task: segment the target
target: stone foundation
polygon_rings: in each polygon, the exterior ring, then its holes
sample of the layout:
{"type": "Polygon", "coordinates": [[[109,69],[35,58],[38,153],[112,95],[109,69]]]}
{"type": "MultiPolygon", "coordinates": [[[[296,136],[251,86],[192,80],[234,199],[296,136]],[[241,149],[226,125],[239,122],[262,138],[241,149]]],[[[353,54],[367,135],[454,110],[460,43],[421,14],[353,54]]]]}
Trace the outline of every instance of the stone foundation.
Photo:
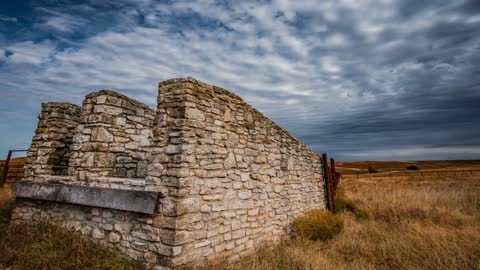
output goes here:
{"type": "Polygon", "coordinates": [[[145,263],[169,268],[187,264],[202,264],[210,260],[234,260],[253,251],[255,246],[264,242],[275,242],[288,236],[290,224],[294,217],[308,209],[325,208],[325,200],[321,158],[315,153],[237,96],[221,88],[208,85],[191,78],[169,80],[159,84],[158,106],[156,112],[140,103],[112,91],[100,91],[87,96],[82,108],[72,107],[78,123],[76,129],[63,129],[69,150],[62,158],[68,166],[68,175],[59,175],[47,169],[49,151],[43,151],[43,145],[47,148],[50,137],[42,135],[49,131],[39,128],[55,119],[42,119],[48,112],[42,111],[27,163],[26,168],[47,168],[43,170],[30,169],[23,181],[48,185],[54,183],[70,186],[93,187],[80,192],[110,194],[95,189],[135,190],[141,192],[157,192],[159,198],[153,214],[137,213],[99,206],[95,207],[66,203],[53,195],[49,203],[32,196],[18,200],[13,217],[16,222],[27,220],[52,219],[60,221],[67,227],[104,243],[118,247],[128,255],[145,263]],[[38,144],[37,138],[45,138],[45,144],[38,144]],[[117,224],[128,228],[117,230],[117,224]]]}

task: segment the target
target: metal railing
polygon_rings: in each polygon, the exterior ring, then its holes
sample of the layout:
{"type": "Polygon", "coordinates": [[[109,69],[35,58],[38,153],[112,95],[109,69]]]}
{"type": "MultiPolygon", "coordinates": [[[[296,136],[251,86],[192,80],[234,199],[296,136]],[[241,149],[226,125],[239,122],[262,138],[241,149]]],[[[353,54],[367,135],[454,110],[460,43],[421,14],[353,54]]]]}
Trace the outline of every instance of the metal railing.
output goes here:
{"type": "Polygon", "coordinates": [[[12,154],[16,152],[26,152],[29,150],[9,150],[7,156],[6,160],[2,162],[0,168],[1,168],[0,179],[0,186],[3,186],[6,181],[8,177],[12,176],[13,177],[17,180],[23,177],[23,168],[24,164],[10,164],[11,158],[12,158],[12,154]]]}

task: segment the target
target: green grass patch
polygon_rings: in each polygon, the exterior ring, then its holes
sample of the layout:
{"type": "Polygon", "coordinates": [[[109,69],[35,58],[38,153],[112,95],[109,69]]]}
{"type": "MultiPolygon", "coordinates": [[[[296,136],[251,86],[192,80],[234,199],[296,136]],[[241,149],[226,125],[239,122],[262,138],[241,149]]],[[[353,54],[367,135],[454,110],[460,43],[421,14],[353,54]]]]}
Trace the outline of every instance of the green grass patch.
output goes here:
{"type": "Polygon", "coordinates": [[[367,218],[367,215],[357,207],[355,203],[351,200],[345,197],[340,194],[339,194],[334,198],[335,204],[335,209],[336,213],[346,212],[350,212],[354,215],[357,220],[361,220],[367,218]]]}
{"type": "Polygon", "coordinates": [[[302,215],[294,220],[292,224],[292,229],[300,236],[310,240],[319,241],[323,241],[331,239],[340,233],[343,228],[343,220],[338,216],[336,216],[330,212],[318,209],[314,209],[306,212],[302,215]]]}

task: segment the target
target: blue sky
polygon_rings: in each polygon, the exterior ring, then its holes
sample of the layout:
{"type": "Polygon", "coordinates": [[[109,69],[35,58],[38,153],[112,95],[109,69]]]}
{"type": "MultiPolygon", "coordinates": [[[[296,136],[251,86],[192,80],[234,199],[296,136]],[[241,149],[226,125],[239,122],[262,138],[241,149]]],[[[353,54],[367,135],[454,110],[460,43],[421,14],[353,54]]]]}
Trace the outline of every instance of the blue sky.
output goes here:
{"type": "Polygon", "coordinates": [[[0,9],[0,155],[13,148],[28,148],[35,128],[41,102],[64,101],[79,104],[87,93],[102,89],[113,89],[155,107],[157,82],[170,78],[191,76],[210,84],[218,85],[234,92],[319,153],[326,152],[341,160],[480,159],[480,1],[356,0],[314,1],[238,1],[230,2],[202,0],[197,1],[103,0],[79,1],[28,1],[1,1],[0,9]]]}

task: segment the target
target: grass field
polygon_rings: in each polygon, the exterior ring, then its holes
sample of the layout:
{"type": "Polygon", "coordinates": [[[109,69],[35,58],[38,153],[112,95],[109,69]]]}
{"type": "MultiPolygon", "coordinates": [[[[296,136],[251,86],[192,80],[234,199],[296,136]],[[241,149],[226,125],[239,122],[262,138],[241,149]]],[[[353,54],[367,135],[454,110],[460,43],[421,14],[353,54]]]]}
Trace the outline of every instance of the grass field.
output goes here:
{"type": "MultiPolygon", "coordinates": [[[[352,201],[362,214],[356,216],[349,212],[338,213],[344,220],[344,229],[338,237],[326,242],[314,242],[300,239],[289,241],[277,246],[266,246],[259,248],[252,256],[243,258],[238,262],[231,264],[208,265],[197,269],[245,269],[270,270],[283,269],[287,270],[316,269],[480,269],[480,162],[417,162],[413,164],[421,170],[409,171],[404,168],[411,163],[389,162],[359,162],[357,163],[337,163],[337,169],[345,174],[340,185],[342,195],[352,201]],[[369,165],[378,169],[379,173],[365,173],[369,165]]],[[[124,263],[120,258],[108,264],[101,265],[102,260],[109,260],[109,257],[95,257],[100,269],[114,269],[116,265],[124,263]]],[[[28,242],[17,249],[22,252],[31,252],[32,260],[38,260],[35,256],[42,258],[45,254],[32,252],[34,245],[28,242]]],[[[68,266],[69,261],[83,256],[74,253],[67,257],[62,257],[68,266]]],[[[7,209],[9,200],[5,200],[0,203],[7,209]]],[[[127,263],[126,269],[134,267],[131,263],[127,263]]],[[[54,239],[54,234],[44,234],[54,239]]],[[[55,269],[52,265],[43,269],[55,269]]],[[[96,248],[84,244],[91,249],[96,248]]]]}
{"type": "Polygon", "coordinates": [[[431,173],[435,174],[440,173],[450,173],[460,171],[480,171],[480,161],[445,161],[437,160],[435,161],[369,161],[347,162],[336,162],[337,168],[344,175],[368,174],[368,167],[373,167],[380,173],[397,174],[408,173],[412,172],[407,169],[408,166],[416,166],[423,174],[431,173]]]}

